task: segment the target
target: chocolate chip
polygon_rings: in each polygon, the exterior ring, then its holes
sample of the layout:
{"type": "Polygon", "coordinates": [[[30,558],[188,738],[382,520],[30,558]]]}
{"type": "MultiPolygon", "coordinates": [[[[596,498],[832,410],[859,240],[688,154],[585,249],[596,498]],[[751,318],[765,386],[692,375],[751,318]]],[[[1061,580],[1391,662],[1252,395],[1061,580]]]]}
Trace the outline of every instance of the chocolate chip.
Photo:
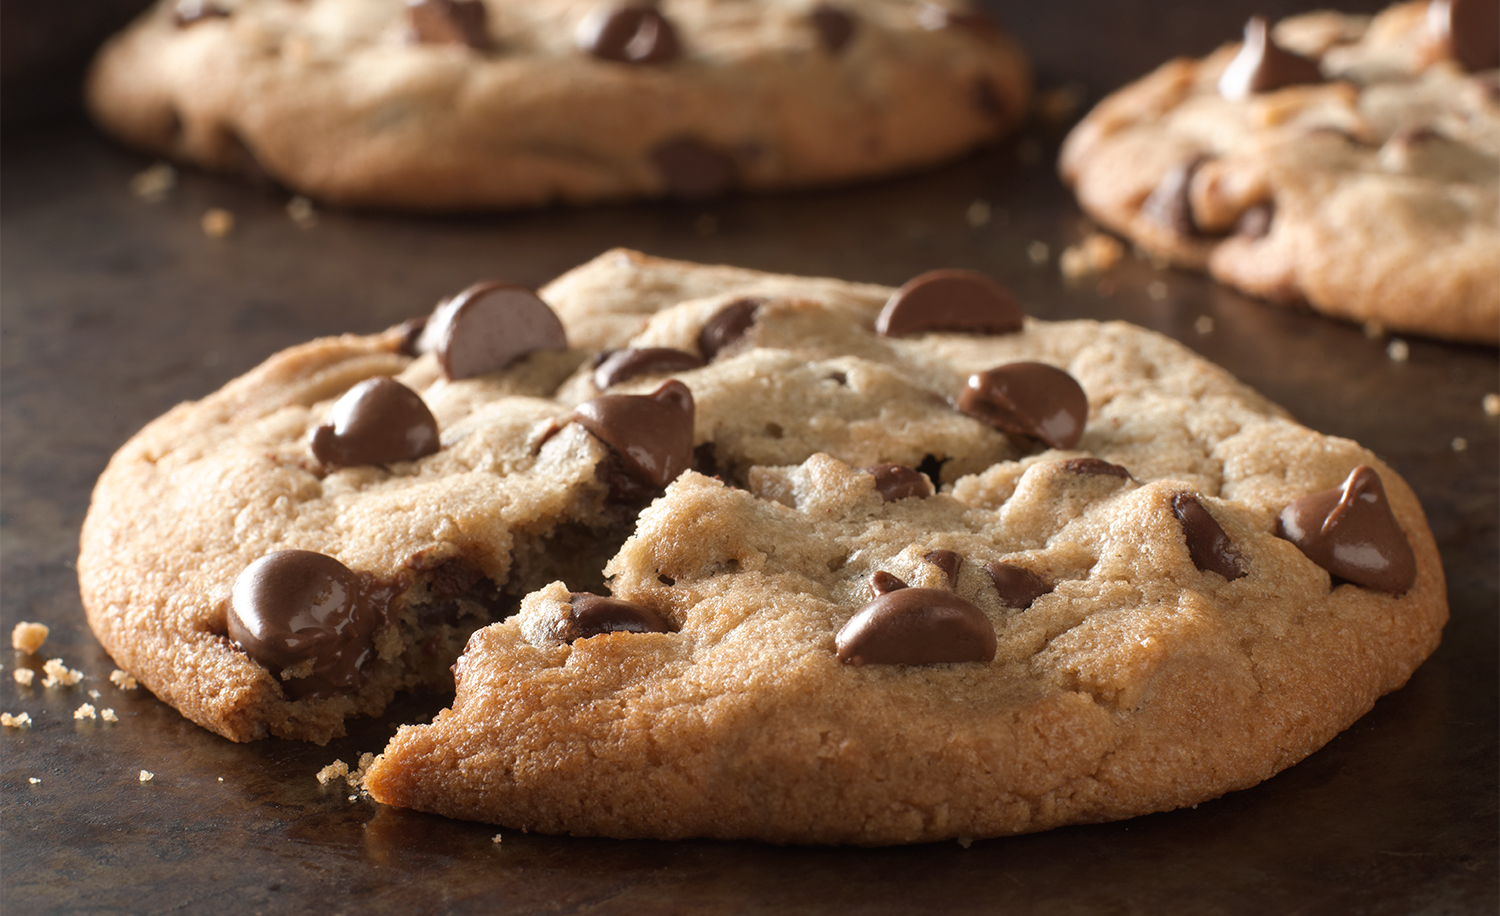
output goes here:
{"type": "Polygon", "coordinates": [[[1000,366],[971,376],[957,406],[958,410],[1004,432],[1039,439],[1053,448],[1072,448],[1081,440],[1088,414],[1087,396],[1076,380],[1065,371],[1043,363],[1019,362],[1000,366]]]}
{"type": "Polygon", "coordinates": [[[896,590],[908,588],[908,584],[895,575],[883,570],[875,572],[871,577],[870,586],[873,595],[877,597],[896,590]]]}
{"type": "Polygon", "coordinates": [[[1246,24],[1242,48],[1222,74],[1218,86],[1221,95],[1232,100],[1248,98],[1251,94],[1268,92],[1294,85],[1324,83],[1318,62],[1283,49],[1272,39],[1267,19],[1254,15],[1246,24]]]}
{"type": "Polygon", "coordinates": [[[1180,492],[1173,495],[1172,508],[1183,529],[1190,557],[1195,566],[1201,571],[1216,573],[1231,581],[1247,575],[1242,567],[1242,558],[1224,529],[1203,506],[1195,494],[1180,492]]]}
{"type": "Polygon", "coordinates": [[[853,37],[855,30],[855,21],[850,14],[839,7],[829,4],[819,4],[810,13],[810,18],[819,35],[821,42],[830,53],[837,54],[846,46],[853,37]]]}
{"type": "Polygon", "coordinates": [[[651,5],[627,4],[618,6],[597,8],[582,20],[574,36],[575,46],[598,59],[616,62],[637,64],[660,63],[677,58],[680,53],[680,45],[670,21],[651,5]]]}
{"type": "Polygon", "coordinates": [[[997,561],[987,564],[986,569],[990,576],[1002,604],[1008,607],[1023,609],[1029,608],[1037,598],[1052,591],[1054,587],[1035,573],[1022,567],[1007,563],[997,561]]]}
{"type": "Polygon", "coordinates": [[[454,556],[446,559],[431,569],[428,590],[430,595],[439,599],[454,598],[468,591],[484,577],[483,571],[466,558],[461,556],[454,556]]]}
{"type": "Polygon", "coordinates": [[[1462,66],[1471,73],[1500,67],[1500,4],[1492,0],[1433,0],[1428,9],[1428,26],[1433,38],[1462,66]]]}
{"type": "Polygon", "coordinates": [[[624,600],[587,593],[576,592],[571,594],[572,619],[578,634],[567,642],[604,634],[624,632],[628,633],[671,632],[667,622],[658,614],[648,608],[624,600]]]}
{"type": "Polygon", "coordinates": [[[954,551],[943,549],[928,552],[924,557],[925,561],[934,565],[944,572],[950,589],[956,586],[958,575],[963,563],[963,557],[954,551]]]}
{"type": "Polygon", "coordinates": [[[175,25],[179,28],[184,28],[204,20],[212,18],[227,18],[231,16],[230,10],[216,4],[202,0],[178,0],[173,11],[173,18],[175,25]]]}
{"type": "Polygon", "coordinates": [[[438,423],[420,395],[390,377],[377,377],[358,383],[334,403],[327,422],[315,429],[311,441],[311,452],[322,464],[332,467],[383,465],[420,458],[437,452],[440,447],[438,423]]]}
{"type": "Polygon", "coordinates": [[[1164,174],[1154,189],[1141,205],[1141,215],[1157,225],[1171,230],[1179,236],[1193,238],[1203,235],[1194,218],[1191,200],[1191,185],[1194,174],[1210,157],[1198,155],[1179,164],[1164,174]]]}
{"type": "Polygon", "coordinates": [[[677,138],[660,143],[651,150],[650,159],[668,195],[679,199],[696,200],[722,195],[733,187],[736,177],[735,163],[730,156],[693,138],[677,138]]]}
{"type": "Polygon", "coordinates": [[[765,301],[758,298],[744,298],[733,301],[721,308],[704,324],[697,338],[697,345],[705,360],[712,360],[721,352],[738,343],[748,332],[755,322],[756,314],[765,301]]]}
{"type": "Polygon", "coordinates": [[[568,345],[563,327],[556,315],[534,292],[519,285],[502,281],[487,281],[473,285],[438,306],[429,320],[417,345],[419,350],[434,352],[446,377],[453,380],[475,377],[503,369],[530,353],[539,350],[566,350],[568,345]]]}
{"type": "Polygon", "coordinates": [[[479,49],[488,48],[491,44],[487,29],[487,17],[486,8],[482,0],[407,0],[407,18],[412,33],[418,42],[426,44],[457,44],[479,49]]]}
{"type": "Polygon", "coordinates": [[[901,588],[885,592],[864,606],[840,629],[835,639],[837,656],[842,663],[854,665],[875,664],[915,665],[993,661],[997,643],[994,628],[981,610],[948,590],[923,588],[901,588]]]}
{"type": "Polygon", "coordinates": [[[704,360],[693,354],[670,348],[651,347],[616,350],[600,354],[603,358],[595,365],[592,378],[596,387],[602,391],[638,375],[671,373],[698,368],[704,365],[704,360]]]}
{"type": "Polygon", "coordinates": [[[362,680],[361,668],[374,654],[373,633],[386,619],[386,596],[373,586],[371,578],[359,575],[332,557],[306,550],[284,550],[265,555],[246,568],[234,582],[228,618],[228,636],[234,646],[277,675],[283,669],[312,661],[310,675],[279,681],[285,692],[295,698],[342,692],[359,686],[362,680]]]}
{"type": "Polygon", "coordinates": [[[1130,479],[1130,473],[1125,467],[1093,457],[1081,457],[1065,460],[1062,464],[1062,468],[1068,472],[1088,476],[1111,476],[1126,479],[1130,479]]]}
{"type": "Polygon", "coordinates": [[[908,281],[888,299],[876,322],[876,331],[885,337],[933,331],[998,335],[1022,330],[1024,314],[1013,294],[1005,287],[981,273],[967,270],[944,269],[927,272],[908,281]]]}
{"type": "Polygon", "coordinates": [[[920,472],[892,462],[861,469],[875,477],[875,490],[880,493],[884,502],[891,502],[911,497],[924,498],[930,497],[934,491],[933,486],[928,477],[920,472]]]}
{"type": "Polygon", "coordinates": [[[1416,580],[1415,555],[1387,500],[1379,474],[1371,467],[1362,465],[1354,469],[1339,487],[1299,498],[1284,508],[1278,519],[1278,535],[1292,542],[1310,559],[1334,575],[1354,583],[1395,594],[1406,592],[1416,580]]]}
{"type": "Polygon", "coordinates": [[[1257,239],[1263,238],[1269,234],[1274,214],[1274,205],[1270,202],[1264,202],[1250,207],[1244,211],[1236,222],[1235,233],[1246,238],[1257,239]]]}
{"type": "Polygon", "coordinates": [[[428,321],[427,316],[409,319],[398,326],[397,330],[401,333],[401,343],[398,350],[404,355],[415,357],[421,355],[421,339],[428,321]]]}
{"type": "Polygon", "coordinates": [[[682,382],[671,378],[648,396],[622,395],[604,395],[579,404],[572,418],[607,445],[619,456],[627,471],[640,480],[659,488],[664,487],[690,466],[693,460],[694,404],[691,392],[682,382]]]}

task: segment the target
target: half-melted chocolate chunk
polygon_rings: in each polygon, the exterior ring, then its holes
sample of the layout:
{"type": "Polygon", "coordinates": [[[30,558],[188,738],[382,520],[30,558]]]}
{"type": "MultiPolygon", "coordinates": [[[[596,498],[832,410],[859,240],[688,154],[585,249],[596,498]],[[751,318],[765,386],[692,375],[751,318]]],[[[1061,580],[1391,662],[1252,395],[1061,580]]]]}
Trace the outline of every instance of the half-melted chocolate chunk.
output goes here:
{"type": "Polygon", "coordinates": [[[1130,476],[1129,470],[1120,465],[1114,464],[1095,457],[1078,457],[1061,462],[1063,469],[1071,473],[1087,476],[1109,476],[1129,480],[1130,476]]]}
{"type": "Polygon", "coordinates": [[[1191,186],[1194,174],[1210,157],[1197,155],[1168,170],[1142,204],[1140,213],[1144,218],[1185,238],[1195,238],[1204,236],[1194,217],[1191,199],[1191,186]]]}
{"type": "Polygon", "coordinates": [[[681,47],[671,22],[652,5],[631,3],[597,8],[582,20],[574,36],[575,46],[598,59],[622,63],[641,64],[663,63],[679,57],[681,47]]]}
{"type": "Polygon", "coordinates": [[[423,352],[434,352],[446,377],[452,380],[471,378],[503,369],[530,353],[539,350],[567,350],[568,344],[562,324],[550,307],[530,289],[504,281],[485,281],[471,286],[438,306],[424,328],[416,349],[423,352]]]}
{"type": "Polygon", "coordinates": [[[1230,100],[1243,99],[1257,93],[1269,92],[1289,86],[1324,82],[1318,62],[1289,51],[1279,46],[1271,36],[1268,22],[1264,17],[1254,16],[1246,24],[1242,48],[1222,74],[1218,86],[1221,95],[1230,100]]]}
{"type": "Polygon", "coordinates": [[[712,361],[720,352],[733,348],[746,336],[754,325],[757,313],[765,300],[753,297],[746,297],[731,302],[719,309],[702,327],[697,338],[697,346],[704,359],[712,361]]]}
{"type": "Polygon", "coordinates": [[[1088,416],[1087,396],[1076,380],[1065,371],[1044,363],[1016,362],[971,375],[957,405],[958,410],[1004,432],[1038,439],[1054,448],[1073,448],[1081,439],[1088,416]]]}
{"type": "Polygon", "coordinates": [[[316,428],[311,439],[311,452],[322,464],[332,467],[383,465],[420,458],[437,452],[440,447],[438,423],[420,395],[391,377],[376,377],[357,384],[335,402],[326,423],[316,428]]]}
{"type": "Polygon", "coordinates": [[[625,600],[601,596],[590,593],[574,592],[571,596],[572,620],[576,634],[568,642],[609,633],[620,633],[670,632],[670,628],[665,620],[653,610],[625,600]]]}
{"type": "Polygon", "coordinates": [[[882,497],[884,502],[891,502],[911,497],[925,498],[934,494],[933,486],[930,480],[925,474],[894,462],[863,468],[875,478],[875,487],[882,497]]]}
{"type": "Polygon", "coordinates": [[[390,592],[377,587],[372,577],[356,573],[332,557],[307,550],[283,550],[266,555],[248,566],[234,582],[228,618],[228,635],[233,645],[273,673],[285,692],[293,698],[328,695],[356,689],[362,681],[362,668],[374,653],[373,633],[387,620],[390,592]],[[281,679],[283,669],[307,667],[299,676],[281,679]]]}
{"type": "Polygon", "coordinates": [[[1495,0],[1432,0],[1427,9],[1427,23],[1434,42],[1470,73],[1500,68],[1500,3],[1495,0]]]}
{"type": "Polygon", "coordinates": [[[1310,559],[1330,573],[1355,584],[1395,594],[1403,593],[1415,583],[1416,565],[1413,550],[1391,509],[1378,473],[1367,465],[1357,466],[1339,487],[1301,497],[1287,506],[1279,515],[1277,534],[1293,543],[1310,559]]]}
{"type": "Polygon", "coordinates": [[[1023,325],[1024,313],[1012,293],[994,280],[976,271],[945,269],[924,273],[907,282],[889,298],[877,320],[876,329],[882,336],[896,336],[926,332],[949,332],[998,335],[1020,331],[1023,325]]]}
{"type": "Polygon", "coordinates": [[[872,584],[879,593],[875,599],[865,605],[840,629],[835,638],[837,658],[845,664],[858,665],[872,664],[911,665],[993,661],[997,645],[996,633],[987,617],[975,606],[947,590],[908,587],[898,578],[887,574],[878,581],[872,576],[872,584]]]}
{"type": "Polygon", "coordinates": [[[488,48],[491,44],[487,28],[487,10],[482,0],[407,0],[407,16],[412,36],[421,44],[457,44],[479,49],[488,48]]]}
{"type": "Polygon", "coordinates": [[[924,557],[925,561],[936,566],[944,572],[949,588],[952,589],[956,587],[958,576],[964,560],[962,556],[954,551],[943,549],[939,549],[927,553],[924,557]]]}
{"type": "Polygon", "coordinates": [[[694,404],[691,392],[681,381],[670,379],[649,395],[603,395],[578,405],[572,418],[608,446],[618,457],[624,469],[636,479],[659,489],[670,483],[693,463],[694,404]]]}
{"type": "Polygon", "coordinates": [[[1029,608],[1036,599],[1052,591],[1054,587],[1037,574],[1022,567],[1007,563],[997,561],[987,564],[986,569],[990,576],[1002,604],[1008,607],[1023,609],[1029,608]]]}
{"type": "Polygon", "coordinates": [[[659,347],[631,348],[603,352],[594,367],[592,377],[595,387],[603,390],[640,375],[670,373],[699,368],[704,365],[704,360],[697,355],[676,349],[659,347]]]}
{"type": "Polygon", "coordinates": [[[1245,576],[1242,557],[1229,536],[1193,493],[1179,492],[1172,497],[1172,509],[1183,529],[1191,560],[1200,571],[1217,573],[1230,581],[1245,576]]]}

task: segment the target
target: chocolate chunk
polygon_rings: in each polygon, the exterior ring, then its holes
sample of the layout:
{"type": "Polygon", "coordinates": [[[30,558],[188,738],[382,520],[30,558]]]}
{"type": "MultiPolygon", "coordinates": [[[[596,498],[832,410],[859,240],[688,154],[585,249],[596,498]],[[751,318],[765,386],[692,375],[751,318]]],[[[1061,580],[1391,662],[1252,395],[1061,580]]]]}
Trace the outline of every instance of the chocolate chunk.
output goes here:
{"type": "Polygon", "coordinates": [[[567,642],[609,633],[625,632],[630,633],[671,632],[667,622],[658,614],[648,608],[624,600],[582,592],[571,593],[572,618],[578,634],[567,642]]]}
{"type": "Polygon", "coordinates": [[[988,662],[994,659],[997,642],[994,628],[981,610],[948,590],[923,588],[900,588],[884,592],[863,607],[840,629],[835,639],[837,656],[842,663],[854,665],[875,664],[917,665],[966,662],[988,662]]]}
{"type": "Polygon", "coordinates": [[[1073,448],[1082,437],[1088,414],[1087,396],[1076,380],[1065,371],[1043,363],[1019,362],[1004,365],[971,376],[957,406],[958,410],[1004,432],[1039,439],[1053,448],[1073,448]]]}
{"type": "Polygon", "coordinates": [[[582,20],[574,36],[575,46],[598,59],[616,62],[638,64],[660,63],[676,59],[680,53],[680,45],[670,21],[652,6],[641,4],[627,4],[618,6],[597,8],[582,20]]]}
{"type": "Polygon", "coordinates": [[[1203,506],[1195,494],[1180,492],[1173,495],[1172,508],[1183,529],[1192,563],[1201,571],[1216,573],[1231,581],[1247,575],[1242,567],[1242,558],[1224,529],[1203,506]]]}
{"type": "Polygon", "coordinates": [[[963,557],[954,551],[943,549],[939,549],[930,552],[923,557],[925,561],[934,565],[944,572],[950,589],[956,587],[958,575],[963,563],[963,557]]]}
{"type": "Polygon", "coordinates": [[[829,4],[819,4],[810,13],[810,18],[818,33],[823,46],[831,53],[838,54],[852,40],[855,30],[855,21],[851,15],[839,7],[829,4]]]}
{"type": "Polygon", "coordinates": [[[712,360],[722,351],[738,343],[748,332],[753,325],[758,311],[765,301],[758,298],[743,298],[734,301],[718,310],[703,326],[697,338],[697,345],[705,360],[712,360]]]}
{"type": "Polygon", "coordinates": [[[670,348],[651,347],[616,350],[601,354],[603,358],[595,366],[592,378],[596,387],[602,391],[638,375],[670,373],[698,368],[704,365],[704,360],[693,354],[670,348]]]}
{"type": "Polygon", "coordinates": [[[489,48],[491,42],[487,29],[487,14],[483,0],[407,0],[407,16],[412,35],[421,44],[457,44],[479,49],[489,48]]]}
{"type": "Polygon", "coordinates": [[[1144,201],[1140,211],[1142,216],[1157,225],[1171,230],[1180,236],[1192,238],[1204,236],[1194,217],[1191,200],[1191,185],[1194,174],[1208,160],[1207,156],[1200,155],[1187,160],[1165,173],[1149,196],[1144,201]]]}
{"type": "Polygon", "coordinates": [[[311,439],[311,452],[322,464],[332,467],[383,465],[420,458],[437,452],[440,447],[438,423],[420,395],[390,377],[377,377],[358,383],[335,402],[330,412],[328,422],[316,428],[311,439]]]}
{"type": "Polygon", "coordinates": [[[694,404],[691,392],[682,382],[671,378],[648,396],[622,395],[604,395],[579,404],[572,418],[611,448],[620,458],[626,470],[636,478],[657,488],[665,487],[693,462],[694,404]]]}
{"type": "Polygon", "coordinates": [[[1500,3],[1495,0],[1434,0],[1428,6],[1427,21],[1433,40],[1467,71],[1474,72],[1489,70],[1500,67],[1500,3]]]}
{"type": "Polygon", "coordinates": [[[1415,555],[1388,503],[1380,477],[1372,467],[1362,465],[1354,469],[1339,487],[1299,498],[1284,508],[1278,519],[1278,535],[1292,542],[1310,559],[1334,575],[1359,585],[1397,594],[1407,591],[1416,579],[1415,555]]]}
{"type": "Polygon", "coordinates": [[[893,463],[887,463],[862,469],[875,477],[875,490],[880,493],[884,502],[891,502],[910,497],[927,498],[933,494],[934,488],[928,477],[920,472],[905,466],[893,463]]]}
{"type": "Polygon", "coordinates": [[[438,306],[429,320],[417,346],[419,350],[434,352],[446,377],[453,380],[470,378],[501,370],[535,350],[567,350],[568,344],[562,324],[547,304],[528,288],[504,281],[487,281],[473,285],[438,306]]]}
{"type": "Polygon", "coordinates": [[[997,561],[989,563],[986,567],[1002,604],[1008,607],[1023,609],[1029,608],[1037,598],[1052,591],[1054,587],[1035,573],[1022,567],[997,561]]]}
{"type": "Polygon", "coordinates": [[[1253,239],[1260,239],[1269,234],[1274,213],[1274,205],[1270,202],[1265,202],[1251,206],[1246,209],[1237,220],[1234,232],[1238,235],[1253,239]]]}
{"type": "Polygon", "coordinates": [[[173,19],[176,26],[180,28],[184,28],[204,20],[212,18],[227,18],[231,16],[230,10],[211,2],[203,0],[180,0],[176,4],[173,11],[173,19]]]}
{"type": "Polygon", "coordinates": [[[428,591],[432,597],[440,599],[454,598],[468,591],[484,577],[483,571],[463,556],[453,556],[439,563],[431,569],[428,591]]]}
{"type": "Polygon", "coordinates": [[[696,200],[721,195],[732,188],[736,179],[736,165],[729,155],[692,138],[678,138],[660,143],[650,152],[650,159],[668,195],[679,199],[696,200]]]}
{"type": "Polygon", "coordinates": [[[1248,98],[1251,94],[1268,92],[1294,85],[1324,83],[1318,62],[1283,49],[1272,39],[1266,18],[1254,15],[1246,24],[1242,48],[1222,74],[1218,86],[1221,95],[1232,100],[1248,98]]]}
{"type": "Polygon", "coordinates": [[[358,687],[362,680],[361,668],[374,654],[373,633],[386,619],[387,596],[372,586],[371,578],[355,573],[331,556],[304,550],[283,550],[264,556],[247,567],[235,580],[228,617],[228,635],[233,645],[276,675],[285,692],[294,698],[343,692],[358,687]],[[308,676],[281,680],[280,670],[310,661],[312,665],[308,676]]]}
{"type": "Polygon", "coordinates": [[[896,590],[908,588],[908,584],[902,579],[886,571],[882,570],[876,572],[871,576],[870,587],[874,596],[880,596],[896,590]]]}
{"type": "Polygon", "coordinates": [[[397,329],[402,336],[399,352],[410,357],[417,357],[423,352],[421,348],[422,336],[428,322],[428,316],[405,320],[397,329]]]}
{"type": "Polygon", "coordinates": [[[1063,469],[1071,473],[1089,476],[1112,476],[1126,479],[1130,479],[1130,473],[1125,467],[1111,463],[1095,457],[1082,457],[1065,460],[1062,464],[1063,469]]]}
{"type": "Polygon", "coordinates": [[[885,337],[933,331],[998,335],[1019,331],[1023,325],[1024,313],[1012,293],[1002,285],[977,271],[946,269],[927,272],[910,280],[897,290],[885,304],[876,322],[876,331],[885,337]]]}

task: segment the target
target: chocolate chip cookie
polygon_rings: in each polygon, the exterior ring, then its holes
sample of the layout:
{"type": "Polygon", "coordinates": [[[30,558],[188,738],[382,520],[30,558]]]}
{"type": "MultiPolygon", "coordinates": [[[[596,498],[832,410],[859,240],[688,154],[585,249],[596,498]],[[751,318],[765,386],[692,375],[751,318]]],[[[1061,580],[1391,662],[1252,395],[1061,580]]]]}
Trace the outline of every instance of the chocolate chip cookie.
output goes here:
{"type": "Polygon", "coordinates": [[[1500,35],[1500,4],[1493,0],[1436,0],[1394,5],[1373,18],[1324,13],[1295,16],[1272,26],[1259,17],[1248,22],[1243,40],[1200,60],[1178,59],[1107,98],[1074,129],[1062,151],[1061,171],[1087,212],[1158,259],[1211,272],[1220,281],[1269,300],[1306,302],[1321,312],[1387,329],[1488,344],[1500,341],[1500,35]]]}
{"type": "Polygon", "coordinates": [[[319,340],[284,352],[204,400],[175,408],[128,442],[101,477],[84,527],[78,572],[90,623],[115,660],[191,719],[236,741],[272,735],[326,742],[351,715],[378,713],[398,690],[456,683],[456,699],[432,724],[404,726],[366,776],[369,793],[386,803],[535,830],[626,837],[707,836],[872,844],[1003,834],[1189,805],[1262,780],[1316,749],[1405,680],[1436,644],[1447,612],[1441,566],[1419,504],[1397,474],[1355,443],[1318,434],[1176,343],[1123,323],[1036,321],[1005,288],[972,271],[932,271],[898,289],[680,263],[615,250],[533,292],[496,280],[456,293],[426,317],[378,335],[319,340]]]}
{"type": "Polygon", "coordinates": [[[422,210],[501,208],[640,197],[706,198],[737,189],[762,190],[843,182],[928,166],[996,138],[1018,123],[1028,108],[1031,72],[1019,47],[1002,29],[960,0],[771,0],[304,0],[162,0],[101,51],[87,86],[88,105],[104,129],[133,146],[215,170],[250,173],[331,204],[422,210]]]}

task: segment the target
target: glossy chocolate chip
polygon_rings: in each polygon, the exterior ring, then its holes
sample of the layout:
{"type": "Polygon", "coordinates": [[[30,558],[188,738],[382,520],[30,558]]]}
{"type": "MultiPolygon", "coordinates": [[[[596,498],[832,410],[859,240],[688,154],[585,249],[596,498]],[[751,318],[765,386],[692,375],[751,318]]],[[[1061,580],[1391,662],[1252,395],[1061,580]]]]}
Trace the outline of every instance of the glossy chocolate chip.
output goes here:
{"type": "Polygon", "coordinates": [[[1065,371],[1043,363],[1019,362],[1000,366],[971,376],[957,406],[958,410],[1004,432],[1039,439],[1053,448],[1073,448],[1081,439],[1088,416],[1087,396],[1076,380],[1065,371]]]}
{"type": "Polygon", "coordinates": [[[987,617],[975,606],[947,590],[922,588],[898,588],[881,594],[863,607],[840,629],[835,638],[837,656],[842,663],[854,665],[877,664],[910,665],[992,661],[996,651],[996,634],[987,617]]]}
{"type": "Polygon", "coordinates": [[[1013,294],[1000,284],[977,271],[946,269],[924,273],[907,282],[889,298],[877,319],[876,331],[883,336],[895,336],[926,332],[950,332],[997,335],[1020,331],[1023,325],[1024,314],[1013,294]]]}
{"type": "Polygon", "coordinates": [[[332,467],[387,464],[413,460],[437,452],[440,447],[438,423],[419,394],[392,378],[378,377],[357,384],[335,402],[326,423],[316,428],[311,439],[311,452],[322,464],[332,467]]]}
{"type": "Polygon", "coordinates": [[[958,575],[964,561],[961,555],[951,550],[939,549],[927,553],[924,557],[925,561],[936,566],[945,573],[950,590],[956,586],[958,575]]]}
{"type": "Polygon", "coordinates": [[[359,686],[362,667],[374,652],[373,633],[386,619],[386,600],[372,588],[369,581],[330,556],[305,550],[283,550],[264,556],[247,567],[235,580],[228,617],[228,638],[239,649],[276,675],[284,690],[293,698],[342,692],[359,686]],[[311,661],[311,674],[282,681],[281,670],[311,661]]]}
{"type": "Polygon", "coordinates": [[[203,0],[178,0],[173,9],[173,21],[177,27],[184,28],[204,20],[212,18],[227,18],[231,16],[231,12],[227,9],[214,3],[203,0]]]}
{"type": "Polygon", "coordinates": [[[617,6],[597,8],[583,19],[574,35],[575,45],[581,50],[599,59],[616,62],[638,64],[662,63],[680,56],[680,45],[670,21],[654,7],[642,4],[626,4],[617,6]]]}
{"type": "Polygon", "coordinates": [[[871,575],[870,588],[873,596],[880,596],[896,590],[908,588],[908,584],[903,580],[893,574],[880,569],[871,575]]]}
{"type": "Polygon", "coordinates": [[[1185,161],[1167,171],[1142,204],[1141,215],[1157,225],[1171,230],[1177,235],[1188,238],[1199,237],[1203,235],[1194,218],[1191,200],[1191,186],[1194,174],[1210,157],[1199,155],[1185,161]]]}
{"type": "Polygon", "coordinates": [[[1255,239],[1263,238],[1269,234],[1274,214],[1274,205],[1268,201],[1248,207],[1238,219],[1235,226],[1235,234],[1248,238],[1255,239]]]}
{"type": "Polygon", "coordinates": [[[653,347],[607,351],[594,367],[592,378],[596,387],[603,390],[640,375],[673,373],[698,368],[704,365],[704,360],[696,355],[676,349],[653,347]]]}
{"type": "Polygon", "coordinates": [[[412,35],[421,44],[457,44],[479,49],[488,48],[491,43],[487,29],[487,13],[483,0],[407,0],[407,16],[412,35]]]}
{"type": "Polygon", "coordinates": [[[1035,573],[1022,567],[997,561],[986,564],[986,569],[990,576],[1002,604],[1008,607],[1020,609],[1029,608],[1037,598],[1052,591],[1054,587],[1035,573]]]}
{"type": "Polygon", "coordinates": [[[1435,41],[1465,69],[1471,72],[1490,70],[1500,66],[1500,3],[1495,0],[1433,0],[1428,7],[1428,26],[1435,41]]]}
{"type": "Polygon", "coordinates": [[[571,596],[572,617],[577,633],[576,640],[611,633],[624,633],[669,632],[670,628],[665,620],[658,614],[650,609],[625,600],[585,593],[574,592],[571,596]]]}
{"type": "Polygon", "coordinates": [[[563,327],[556,315],[535,293],[524,287],[504,281],[487,281],[473,285],[438,306],[429,320],[418,344],[418,350],[434,352],[446,377],[453,380],[470,378],[501,370],[528,354],[540,350],[567,350],[568,344],[563,327]]]}
{"type": "Polygon", "coordinates": [[[1110,476],[1125,479],[1130,479],[1130,473],[1125,467],[1093,457],[1078,457],[1061,462],[1063,469],[1071,473],[1089,476],[1110,476]]]}
{"type": "Polygon", "coordinates": [[[735,161],[728,155],[694,138],[677,138],[660,143],[651,150],[650,160],[668,195],[679,199],[692,200],[703,199],[723,194],[732,188],[736,179],[735,161]]]}
{"type": "Polygon", "coordinates": [[[1183,530],[1191,560],[1200,571],[1217,573],[1229,581],[1246,576],[1240,554],[1227,534],[1194,494],[1182,492],[1173,495],[1172,508],[1183,530]]]}
{"type": "Polygon", "coordinates": [[[1242,48],[1222,74],[1218,86],[1221,95],[1230,100],[1249,98],[1253,94],[1273,91],[1289,86],[1324,82],[1318,62],[1283,49],[1272,39],[1267,19],[1255,15],[1246,24],[1242,48]]]}
{"type": "Polygon", "coordinates": [[[934,491],[930,479],[920,472],[905,466],[893,463],[886,463],[862,469],[875,478],[875,488],[880,494],[884,502],[891,502],[911,497],[926,498],[932,495],[934,491]]]}
{"type": "Polygon", "coordinates": [[[830,52],[838,55],[854,36],[856,26],[854,18],[840,7],[830,4],[820,4],[811,11],[809,15],[823,45],[830,52]]]}
{"type": "Polygon", "coordinates": [[[690,466],[693,460],[694,405],[691,391],[680,381],[671,378],[648,396],[622,395],[603,395],[579,405],[572,418],[612,449],[621,460],[627,472],[639,480],[658,488],[664,487],[690,466]]]}
{"type": "Polygon", "coordinates": [[[1278,535],[1294,543],[1307,557],[1332,574],[1356,584],[1396,594],[1407,591],[1415,581],[1416,563],[1412,548],[1390,508],[1379,474],[1371,466],[1357,466],[1339,487],[1296,499],[1279,514],[1278,535]]]}
{"type": "Polygon", "coordinates": [[[408,319],[398,326],[397,331],[402,335],[399,350],[403,355],[414,357],[421,355],[422,337],[428,321],[427,315],[416,318],[408,319]]]}
{"type": "Polygon", "coordinates": [[[744,338],[754,324],[756,315],[764,300],[757,298],[744,298],[733,301],[721,308],[704,324],[697,338],[697,347],[705,360],[712,360],[722,351],[730,348],[744,338]]]}

